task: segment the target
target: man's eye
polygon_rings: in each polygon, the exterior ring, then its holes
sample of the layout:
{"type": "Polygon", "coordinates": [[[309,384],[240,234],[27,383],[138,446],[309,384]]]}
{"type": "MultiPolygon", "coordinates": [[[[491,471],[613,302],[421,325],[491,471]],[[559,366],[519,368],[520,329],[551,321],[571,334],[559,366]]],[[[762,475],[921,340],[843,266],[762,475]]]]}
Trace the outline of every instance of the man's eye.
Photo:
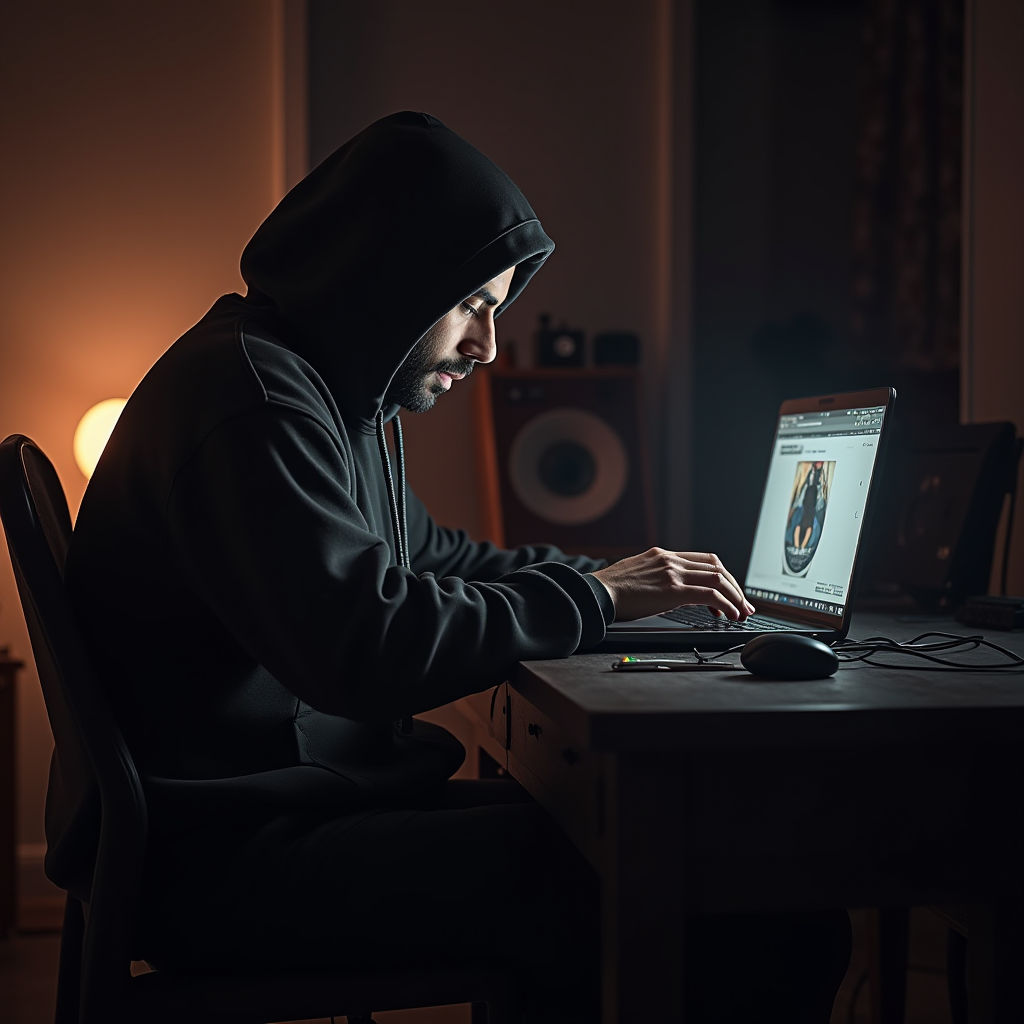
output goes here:
{"type": "Polygon", "coordinates": [[[474,307],[467,301],[464,301],[461,305],[465,312],[469,315],[475,316],[479,316],[479,311],[474,307]]]}

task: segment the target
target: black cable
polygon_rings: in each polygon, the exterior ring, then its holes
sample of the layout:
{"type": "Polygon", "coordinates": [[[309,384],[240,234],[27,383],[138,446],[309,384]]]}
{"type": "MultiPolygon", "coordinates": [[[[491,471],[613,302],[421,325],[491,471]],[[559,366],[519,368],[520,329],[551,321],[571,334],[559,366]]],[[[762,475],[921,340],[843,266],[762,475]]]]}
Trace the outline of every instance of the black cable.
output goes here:
{"type": "MultiPolygon", "coordinates": [[[[1021,671],[1024,667],[1024,658],[1001,646],[986,640],[981,634],[966,636],[929,630],[908,641],[900,642],[884,636],[872,636],[862,640],[848,639],[835,642],[831,645],[841,663],[860,661],[881,667],[895,667],[869,660],[881,654],[906,655],[928,661],[927,665],[902,665],[898,667],[920,670],[945,671],[1021,671]],[[997,652],[1009,660],[996,663],[974,663],[937,657],[941,653],[967,653],[981,647],[997,652]],[[920,642],[929,637],[940,637],[944,639],[927,643],[920,642]]],[[[710,655],[693,648],[692,652],[698,663],[706,663],[743,650],[744,643],[710,655]]]]}
{"type": "Polygon", "coordinates": [[[708,655],[694,648],[692,651],[699,663],[704,663],[712,661],[729,654],[735,653],[742,650],[746,643],[744,643],[716,653],[711,655],[708,655]]]}
{"type": "Polygon", "coordinates": [[[893,665],[869,660],[882,654],[906,655],[928,661],[928,665],[900,665],[901,668],[941,671],[1021,671],[1024,667],[1024,658],[1001,646],[986,640],[981,634],[966,636],[936,631],[928,631],[902,643],[885,636],[868,637],[862,640],[850,639],[833,644],[833,648],[842,663],[858,661],[889,668],[893,665]],[[935,656],[942,652],[967,653],[981,647],[994,651],[1004,656],[1008,660],[994,663],[976,663],[952,660],[935,656]],[[919,643],[927,637],[943,637],[939,642],[919,643]]]}

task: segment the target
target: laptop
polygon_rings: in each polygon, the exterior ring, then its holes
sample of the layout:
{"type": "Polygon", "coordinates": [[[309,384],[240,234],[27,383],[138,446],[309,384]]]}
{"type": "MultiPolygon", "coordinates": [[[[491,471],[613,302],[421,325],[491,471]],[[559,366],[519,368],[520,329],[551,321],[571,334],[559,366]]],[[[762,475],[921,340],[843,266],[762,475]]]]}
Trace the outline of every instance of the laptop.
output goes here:
{"type": "Polygon", "coordinates": [[[622,652],[731,648],[767,632],[787,631],[812,636],[828,643],[848,635],[866,520],[873,506],[896,395],[892,387],[785,401],[780,408],[767,478],[761,503],[743,591],[757,612],[740,623],[714,617],[704,606],[684,606],[656,616],[611,624],[598,650],[622,652]]]}

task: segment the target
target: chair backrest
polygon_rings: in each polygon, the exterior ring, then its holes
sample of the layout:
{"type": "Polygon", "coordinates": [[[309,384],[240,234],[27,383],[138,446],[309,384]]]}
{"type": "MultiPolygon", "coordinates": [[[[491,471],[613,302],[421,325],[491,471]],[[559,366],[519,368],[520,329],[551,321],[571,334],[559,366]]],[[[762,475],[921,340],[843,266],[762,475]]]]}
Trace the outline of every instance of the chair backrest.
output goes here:
{"type": "Polygon", "coordinates": [[[0,510],[55,742],[47,804],[47,875],[71,894],[62,943],[58,1005],[58,1020],[130,1024],[143,1019],[174,1020],[195,1019],[204,1007],[217,1006],[217,1018],[253,1020],[323,1017],[347,999],[352,1006],[391,1004],[397,1006],[434,1005],[472,999],[492,1000],[490,1020],[520,1020],[514,986],[505,972],[480,968],[343,974],[302,971],[268,979],[265,971],[251,978],[202,972],[182,975],[160,971],[131,980],[130,966],[146,840],[146,807],[138,775],[93,666],[63,583],[63,569],[72,533],[66,499],[54,468],[29,438],[15,434],[0,443],[0,510]],[[87,911],[80,961],[75,937],[67,943],[70,923],[80,932],[79,899],[87,911]],[[66,948],[73,977],[64,985],[66,948]]]}
{"type": "Polygon", "coordinates": [[[40,449],[26,436],[13,435],[0,443],[0,511],[55,743],[47,799],[47,875],[88,907],[82,969],[82,1006],[104,1002],[106,990],[112,998],[122,976],[127,979],[146,839],[146,806],[137,772],[99,681],[63,583],[63,570],[72,531],[66,498],[54,468],[40,449]]]}

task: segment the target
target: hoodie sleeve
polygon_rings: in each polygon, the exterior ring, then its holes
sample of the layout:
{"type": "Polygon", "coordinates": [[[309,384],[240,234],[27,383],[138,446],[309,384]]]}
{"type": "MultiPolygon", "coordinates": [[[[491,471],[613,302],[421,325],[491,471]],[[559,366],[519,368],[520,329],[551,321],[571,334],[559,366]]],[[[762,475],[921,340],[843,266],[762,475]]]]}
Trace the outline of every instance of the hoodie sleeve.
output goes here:
{"type": "Polygon", "coordinates": [[[603,638],[606,615],[592,582],[568,565],[554,562],[526,565],[527,555],[499,551],[429,525],[418,530],[419,547],[432,553],[425,560],[446,573],[460,564],[497,577],[489,582],[471,582],[454,575],[417,574],[392,565],[389,546],[370,529],[351,496],[350,464],[337,439],[305,413],[264,407],[217,426],[177,474],[167,504],[167,554],[187,582],[233,635],[237,643],[299,698],[320,711],[361,720],[387,720],[429,709],[501,682],[519,660],[564,657],[603,638]]]}
{"type": "Polygon", "coordinates": [[[544,562],[555,562],[570,566],[580,573],[588,573],[606,565],[606,561],[580,556],[571,556],[552,546],[525,546],[512,550],[502,549],[490,542],[474,542],[465,531],[438,526],[422,503],[411,490],[407,488],[407,514],[412,568],[417,572],[430,572],[438,576],[455,576],[468,581],[490,582],[507,573],[528,565],[544,562]]]}

